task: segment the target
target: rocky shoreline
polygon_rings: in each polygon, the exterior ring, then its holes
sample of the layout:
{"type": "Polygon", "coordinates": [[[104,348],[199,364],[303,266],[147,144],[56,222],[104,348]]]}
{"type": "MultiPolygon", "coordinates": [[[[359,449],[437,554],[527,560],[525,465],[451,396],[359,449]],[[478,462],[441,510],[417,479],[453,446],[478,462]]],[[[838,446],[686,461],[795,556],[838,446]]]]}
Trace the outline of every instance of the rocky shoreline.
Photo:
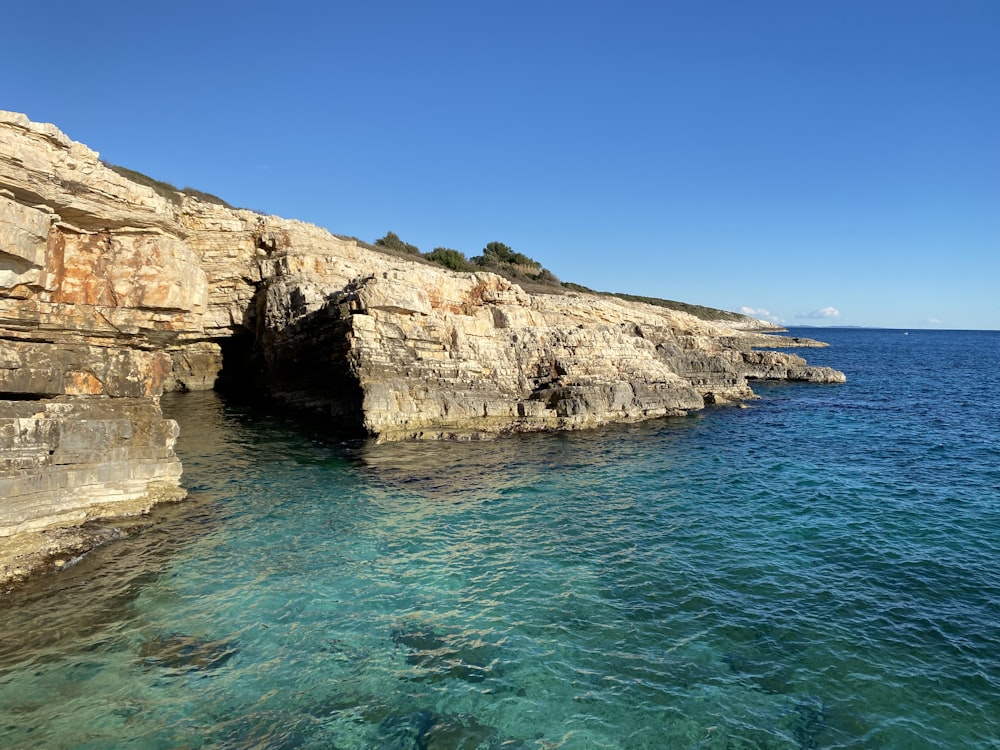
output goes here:
{"type": "Polygon", "coordinates": [[[160,393],[225,386],[251,392],[378,440],[488,438],[513,432],[576,429],[683,414],[714,403],[753,399],[749,378],[843,383],[843,374],[773,349],[821,344],[767,334],[781,329],[747,319],[741,328],[646,304],[586,293],[532,293],[493,273],[461,273],[369,248],[311,225],[230,207],[197,196],[144,184],[101,162],[97,153],[50,126],[16,113],[0,112],[0,585],[92,544],[81,525],[91,519],[143,513],[156,502],[183,497],[180,465],[173,451],[178,428],[159,411],[160,393]]]}

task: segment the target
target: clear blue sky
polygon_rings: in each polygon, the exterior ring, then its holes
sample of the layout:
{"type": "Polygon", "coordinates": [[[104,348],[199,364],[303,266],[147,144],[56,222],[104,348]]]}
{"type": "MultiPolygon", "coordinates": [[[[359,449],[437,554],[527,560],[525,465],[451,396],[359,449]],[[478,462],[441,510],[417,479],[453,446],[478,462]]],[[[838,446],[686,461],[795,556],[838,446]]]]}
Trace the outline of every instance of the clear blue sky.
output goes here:
{"type": "Polygon", "coordinates": [[[213,192],[236,205],[299,219],[371,241],[391,230],[425,251],[444,245],[474,255],[495,239],[537,259],[561,278],[597,289],[658,296],[729,309],[752,308],[786,323],[1000,329],[1000,0],[735,0],[430,2],[74,1],[6,2],[2,14],[4,64],[0,68],[0,107],[51,122],[107,159],[169,182],[213,192]]]}

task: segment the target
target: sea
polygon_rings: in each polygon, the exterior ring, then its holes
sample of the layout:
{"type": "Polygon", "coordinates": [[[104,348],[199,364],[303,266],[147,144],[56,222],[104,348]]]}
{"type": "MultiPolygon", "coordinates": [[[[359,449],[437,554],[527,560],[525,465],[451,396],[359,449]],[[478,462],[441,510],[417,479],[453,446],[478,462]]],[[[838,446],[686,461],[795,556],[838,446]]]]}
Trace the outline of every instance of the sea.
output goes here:
{"type": "Polygon", "coordinates": [[[347,439],[207,392],[164,396],[163,410],[182,425],[178,445],[190,500],[155,510],[152,527],[84,555],[60,572],[0,598],[0,748],[122,748],[629,749],[1000,748],[1000,331],[793,329],[831,345],[801,352],[811,363],[845,370],[847,384],[759,383],[748,407],[713,407],[687,417],[580,432],[515,436],[489,442],[373,443],[347,439]]]}

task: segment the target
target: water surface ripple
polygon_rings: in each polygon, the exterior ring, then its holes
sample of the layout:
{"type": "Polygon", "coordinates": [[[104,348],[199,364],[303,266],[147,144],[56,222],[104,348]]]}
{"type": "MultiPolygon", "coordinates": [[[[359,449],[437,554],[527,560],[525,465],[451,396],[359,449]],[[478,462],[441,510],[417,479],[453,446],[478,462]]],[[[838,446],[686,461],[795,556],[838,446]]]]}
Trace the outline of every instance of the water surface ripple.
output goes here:
{"type": "Polygon", "coordinates": [[[573,434],[517,437],[490,443],[373,445],[341,442],[203,393],[164,398],[164,409],[182,423],[181,455],[192,501],[159,511],[159,525],[135,538],[103,547],[48,582],[0,601],[0,746],[17,748],[1000,748],[1000,371],[1000,333],[824,331],[829,350],[805,352],[811,361],[847,370],[846,386],[761,385],[750,409],[721,408],[683,419],[573,434]]]}

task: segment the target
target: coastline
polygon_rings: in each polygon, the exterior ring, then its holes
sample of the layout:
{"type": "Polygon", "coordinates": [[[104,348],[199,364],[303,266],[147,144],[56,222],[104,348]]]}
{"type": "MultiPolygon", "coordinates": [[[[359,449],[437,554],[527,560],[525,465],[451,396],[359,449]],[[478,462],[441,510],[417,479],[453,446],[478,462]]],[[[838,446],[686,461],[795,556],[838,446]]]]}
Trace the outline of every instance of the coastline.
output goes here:
{"type": "Polygon", "coordinates": [[[0,471],[0,548],[35,550],[34,563],[2,563],[11,578],[29,569],[50,567],[88,542],[87,532],[53,532],[99,518],[141,513],[159,499],[183,497],[180,465],[173,451],[177,426],[159,410],[161,393],[219,388],[267,399],[279,408],[383,441],[421,439],[488,439],[519,432],[575,430],[689,414],[711,404],[740,403],[754,397],[749,379],[843,383],[844,374],[776,349],[820,344],[772,336],[778,326],[740,316],[712,320],[641,301],[559,288],[527,290],[495,272],[456,272],[412,256],[393,254],[305,223],[230,207],[220,200],[172,188],[101,161],[98,154],[49,125],[4,111],[0,116],[0,471]]]}

